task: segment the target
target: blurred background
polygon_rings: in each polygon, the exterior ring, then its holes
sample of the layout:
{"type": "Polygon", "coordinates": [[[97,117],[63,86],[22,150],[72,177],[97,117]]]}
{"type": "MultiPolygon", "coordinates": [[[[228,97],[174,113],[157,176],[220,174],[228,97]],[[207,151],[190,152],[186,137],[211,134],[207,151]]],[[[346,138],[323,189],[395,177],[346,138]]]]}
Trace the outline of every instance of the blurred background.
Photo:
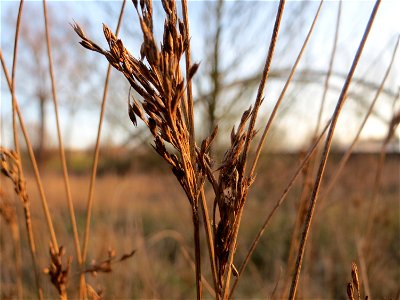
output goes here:
{"type": "MultiPolygon", "coordinates": [[[[157,240],[148,252],[144,251],[126,263],[129,267],[115,266],[116,280],[106,274],[93,279],[93,285],[103,289],[106,297],[135,298],[185,298],[194,296],[193,275],[182,256],[176,241],[152,236],[167,229],[178,232],[191,242],[191,232],[185,225],[191,218],[185,198],[164,164],[153,152],[151,135],[141,123],[134,127],[128,117],[129,85],[120,73],[112,69],[102,134],[93,235],[89,257],[99,259],[105,256],[109,246],[126,253],[152,237],[157,240]],[[152,185],[151,192],[144,187],[152,185]]],[[[256,181],[244,219],[237,259],[243,259],[254,235],[285,186],[315,134],[334,42],[339,11],[340,15],[336,50],[319,129],[325,124],[331,116],[372,10],[374,1],[327,1],[323,6],[314,31],[276,118],[264,150],[256,181]]],[[[189,10],[193,61],[200,63],[200,68],[194,79],[195,117],[198,141],[206,137],[218,123],[219,131],[214,151],[221,158],[229,142],[230,129],[240,120],[241,113],[254,102],[263,67],[278,4],[274,1],[190,1],[189,10]]],[[[70,24],[77,21],[90,39],[107,49],[102,29],[102,22],[115,30],[121,6],[120,1],[48,1],[55,76],[60,107],[61,125],[67,156],[79,226],[83,232],[85,207],[104,84],[108,63],[103,57],[82,47],[70,24]]],[[[364,128],[349,163],[332,191],[328,195],[315,224],[299,298],[344,298],[352,260],[357,259],[357,237],[365,224],[367,207],[372,194],[378,157],[394,114],[399,110],[400,72],[399,53],[395,61],[374,109],[364,128]]],[[[72,242],[67,238],[71,232],[64,202],[59,192],[63,188],[46,47],[42,3],[37,1],[26,1],[23,9],[16,74],[16,94],[39,164],[52,210],[58,219],[57,230],[66,238],[62,241],[72,251],[72,242]]],[[[387,0],[382,3],[349,91],[348,98],[335,132],[332,158],[328,166],[327,180],[333,176],[340,159],[355,136],[389,65],[400,31],[400,1],[387,0]]],[[[400,135],[397,130],[387,146],[388,156],[382,177],[381,196],[376,215],[376,240],[370,244],[379,245],[368,259],[376,262],[369,268],[371,292],[377,298],[399,297],[400,270],[399,211],[399,172],[400,135]]],[[[254,256],[246,276],[238,290],[238,297],[269,297],[277,284],[283,291],[291,237],[303,183],[299,182],[276,218],[254,256]]],[[[263,129],[285,83],[310,27],[319,3],[315,1],[287,1],[257,129],[263,129]]],[[[16,19],[19,1],[1,1],[1,47],[7,66],[11,71],[16,19]]],[[[125,11],[119,36],[133,55],[139,58],[142,35],[134,6],[128,1],[125,11]]],[[[0,145],[9,148],[13,146],[11,95],[3,73],[1,79],[1,98],[0,145]]],[[[13,271],[2,264],[13,251],[2,233],[1,291],[5,295],[13,292],[13,271]]],[[[154,4],[154,32],[161,41],[164,15],[161,4],[157,0],[154,4]]],[[[33,201],[33,217],[39,229],[43,218],[38,201],[33,201]]],[[[15,202],[12,188],[2,180],[1,194],[15,202]]],[[[27,181],[32,200],[37,198],[37,192],[28,171],[27,181]]],[[[47,252],[48,237],[39,235],[38,247],[47,252]]],[[[26,265],[27,290],[33,279],[26,265]]],[[[26,156],[22,162],[31,170],[26,156]]]]}
{"type": "MultiPolygon", "coordinates": [[[[194,84],[198,137],[205,137],[217,123],[229,131],[240,115],[254,100],[263,66],[274,19],[276,3],[272,1],[190,1],[191,36],[193,59],[201,65],[194,84]]],[[[115,29],[120,7],[119,2],[48,2],[58,96],[61,105],[62,127],[66,146],[71,149],[85,149],[94,145],[107,62],[95,53],[88,52],[78,44],[79,39],[70,26],[74,20],[83,27],[88,36],[101,45],[106,46],[102,31],[102,22],[115,29]]],[[[316,124],[334,40],[339,1],[329,1],[324,4],[314,32],[304,54],[274,126],[274,133],[267,145],[268,150],[298,151],[308,143],[316,124]]],[[[31,137],[38,152],[43,152],[57,146],[46,51],[42,6],[38,1],[25,3],[21,32],[16,78],[16,87],[22,112],[29,125],[31,137]]],[[[400,22],[395,15],[399,8],[397,1],[384,1],[381,7],[349,93],[349,98],[335,135],[335,142],[338,148],[351,141],[386,70],[399,32],[400,22]]],[[[289,1],[286,8],[262,111],[266,120],[289,74],[291,68],[306,36],[319,3],[310,1],[289,1]]],[[[324,122],[330,117],[366,25],[373,2],[343,1],[336,52],[323,117],[324,122]]],[[[102,145],[112,147],[138,147],[149,142],[148,136],[142,126],[134,128],[127,117],[127,106],[129,87],[125,79],[113,69],[107,106],[102,145]]],[[[361,139],[372,142],[384,138],[392,113],[394,100],[399,88],[399,64],[395,63],[371,117],[362,133],[361,139]]],[[[1,2],[1,47],[9,69],[11,65],[18,1],[1,2]]],[[[132,54],[138,56],[142,37],[135,10],[132,5],[127,5],[120,36],[132,54]]],[[[11,146],[11,105],[7,98],[9,93],[6,81],[2,79],[1,92],[1,144],[11,146]]],[[[163,11],[159,2],[155,2],[155,31],[161,39],[163,11]]],[[[220,134],[220,144],[227,142],[220,134]]]]}

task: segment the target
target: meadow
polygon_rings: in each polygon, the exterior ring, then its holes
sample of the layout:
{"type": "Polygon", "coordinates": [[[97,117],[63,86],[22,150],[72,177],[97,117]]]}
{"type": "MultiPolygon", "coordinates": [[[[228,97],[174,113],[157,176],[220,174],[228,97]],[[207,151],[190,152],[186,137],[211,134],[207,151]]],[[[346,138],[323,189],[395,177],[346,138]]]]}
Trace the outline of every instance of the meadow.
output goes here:
{"type": "MultiPolygon", "coordinates": [[[[103,291],[104,299],[136,299],[163,298],[186,299],[195,297],[193,270],[192,230],[187,224],[191,222],[190,208],[176,181],[159,161],[149,158],[153,165],[149,173],[148,164],[144,165],[132,154],[131,171],[121,176],[111,169],[100,176],[95,191],[96,203],[93,214],[93,230],[88,258],[98,262],[106,259],[110,249],[115,249],[117,256],[137,250],[133,257],[123,262],[114,264],[111,273],[99,273],[95,276],[88,276],[88,280],[93,287],[103,291]]],[[[351,262],[359,259],[357,248],[365,231],[375,174],[373,170],[378,162],[378,154],[354,154],[334,188],[320,204],[306,257],[303,276],[299,288],[298,299],[342,299],[346,297],[346,284],[349,279],[351,262]]],[[[376,299],[397,299],[399,295],[400,263],[398,234],[400,229],[398,211],[400,155],[391,155],[387,159],[384,169],[381,190],[381,196],[373,217],[374,229],[370,239],[371,249],[368,257],[370,290],[376,299]]],[[[280,211],[275,216],[252,257],[248,269],[238,287],[237,298],[280,298],[287,283],[286,272],[289,248],[304,178],[300,178],[280,211]]],[[[269,154],[261,159],[262,166],[248,201],[239,235],[237,264],[242,260],[259,228],[285,187],[287,182],[300,160],[300,154],[269,154]]],[[[43,176],[57,234],[63,237],[70,237],[72,232],[66,210],[62,174],[55,168],[43,176]]],[[[6,299],[15,293],[15,278],[14,251],[9,225],[1,218],[2,297],[6,299]]],[[[71,187],[76,213],[78,227],[83,229],[89,175],[79,173],[71,176],[71,187]]],[[[28,298],[35,297],[34,282],[24,226],[19,218],[19,228],[21,233],[24,289],[28,298]]],[[[46,253],[48,249],[48,240],[45,233],[46,229],[39,201],[32,201],[32,218],[37,236],[38,253],[46,253]]],[[[340,158],[343,154],[335,152],[327,170],[326,183],[330,180],[340,158]]],[[[2,179],[2,198],[11,200],[15,198],[12,186],[2,179]]],[[[75,299],[78,274],[72,272],[68,290],[70,297],[75,299]]],[[[44,281],[46,294],[51,298],[56,297],[56,291],[50,282],[44,281]]],[[[34,200],[38,196],[30,174],[27,178],[29,192],[34,200]]],[[[73,250],[73,242],[69,239],[60,240],[69,254],[73,250]]],[[[40,259],[41,266],[46,266],[47,258],[44,254],[40,259]]],[[[16,205],[18,217],[22,218],[22,208],[16,205]]],[[[213,298],[205,291],[204,298],[213,298]]]]}

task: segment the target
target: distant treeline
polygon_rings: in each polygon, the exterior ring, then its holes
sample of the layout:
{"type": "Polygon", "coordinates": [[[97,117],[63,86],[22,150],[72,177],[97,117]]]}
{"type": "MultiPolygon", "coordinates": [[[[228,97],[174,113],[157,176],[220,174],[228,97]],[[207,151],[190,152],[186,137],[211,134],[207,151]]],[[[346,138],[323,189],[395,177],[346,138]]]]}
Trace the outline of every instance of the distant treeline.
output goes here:
{"type": "MultiPolygon", "coordinates": [[[[98,169],[98,176],[109,174],[124,175],[128,173],[159,172],[168,172],[168,167],[153,151],[144,151],[147,149],[105,148],[100,151],[100,157],[98,169]]],[[[86,150],[71,150],[67,152],[67,160],[69,172],[74,175],[85,175],[90,174],[93,160],[93,152],[86,150]]],[[[266,170],[276,164],[290,168],[298,164],[304,155],[301,151],[296,152],[274,152],[264,153],[261,157],[259,167],[266,170]]],[[[58,150],[47,150],[43,160],[40,164],[41,172],[61,173],[62,171],[58,150]]],[[[357,152],[352,154],[349,163],[356,163],[361,160],[371,162],[379,158],[379,153],[357,152]]],[[[331,154],[330,159],[330,163],[337,164],[343,155],[342,151],[335,149],[331,154]]],[[[23,163],[26,169],[32,171],[27,153],[23,153],[23,163]]],[[[398,160],[400,157],[400,153],[388,153],[387,159],[387,163],[393,160],[398,160]]],[[[214,162],[216,169],[220,162],[214,162]]],[[[222,151],[217,157],[223,158],[222,151]]]]}

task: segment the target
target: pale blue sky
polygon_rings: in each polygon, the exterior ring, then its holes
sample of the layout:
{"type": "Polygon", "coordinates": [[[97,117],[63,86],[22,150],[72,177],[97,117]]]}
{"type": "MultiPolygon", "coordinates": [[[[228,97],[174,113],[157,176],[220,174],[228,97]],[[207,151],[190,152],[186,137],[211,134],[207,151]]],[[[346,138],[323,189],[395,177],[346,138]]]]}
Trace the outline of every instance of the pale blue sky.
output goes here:
{"type": "MultiPolygon", "coordinates": [[[[377,83],[381,80],[388,64],[395,41],[400,32],[400,0],[383,0],[356,75],[377,83]],[[371,72],[371,63],[376,62],[371,72]]],[[[70,30],[68,23],[74,20],[81,23],[85,15],[91,24],[88,35],[104,46],[106,45],[102,36],[101,22],[106,23],[115,29],[120,2],[110,2],[106,5],[93,1],[66,1],[62,2],[48,1],[49,8],[57,10],[58,21],[65,24],[65,30],[70,30]]],[[[338,45],[338,52],[334,67],[337,72],[347,73],[374,4],[374,1],[351,1],[345,0],[343,4],[341,29],[338,45]]],[[[321,89],[311,85],[296,98],[295,107],[280,124],[283,129],[295,126],[296,130],[289,130],[285,136],[287,144],[293,147],[299,147],[305,142],[304,138],[315,125],[315,118],[310,122],[311,116],[317,113],[321,96],[321,89]]],[[[326,1],[324,5],[315,31],[299,69],[312,67],[313,69],[326,70],[333,37],[338,1],[326,1]]],[[[62,111],[63,127],[74,126],[71,146],[81,148],[93,144],[96,134],[98,116],[96,112],[86,109],[78,113],[73,124],[68,124],[68,115],[62,111]]],[[[191,23],[192,46],[194,58],[204,64],[204,41],[200,38],[206,29],[208,24],[204,24],[204,9],[212,2],[191,1],[189,8],[191,23]]],[[[5,32],[6,23],[15,20],[18,2],[12,1],[1,1],[1,44],[9,69],[11,68],[12,32],[5,32]]],[[[284,61],[274,62],[272,70],[291,66],[312,21],[312,16],[318,5],[318,1],[312,1],[307,10],[308,20],[296,29],[298,38],[290,46],[291,55],[284,61]]],[[[1,78],[1,144],[9,145],[12,137],[10,130],[10,96],[2,73],[1,78]]],[[[137,17],[129,0],[124,20],[124,29],[120,35],[134,55],[138,55],[139,47],[137,40],[128,38],[128,34],[138,31],[137,17]]],[[[348,113],[343,114],[337,129],[337,135],[343,143],[350,141],[357,130],[360,119],[355,120],[351,112],[356,109],[355,104],[348,103],[348,113]]],[[[267,47],[270,31],[257,35],[257,48],[252,59],[245,63],[241,73],[250,73],[262,65],[267,47]]],[[[363,138],[381,138],[386,132],[386,127],[381,121],[372,118],[367,124],[363,134],[363,138]]],[[[399,87],[400,55],[397,54],[395,65],[385,87],[395,93],[399,87]]],[[[266,93],[266,102],[264,111],[266,115],[279,94],[283,82],[277,80],[266,93]]],[[[28,22],[30,26],[43,26],[41,18],[32,19],[29,10],[34,6],[41,6],[40,2],[29,3],[25,4],[23,22],[28,22]]],[[[380,113],[389,119],[391,112],[390,98],[385,97],[378,106],[380,113]]],[[[22,107],[23,113],[29,124],[34,123],[36,116],[35,106],[26,104],[27,108],[22,107]]],[[[326,108],[325,119],[330,115],[339,91],[334,89],[329,95],[329,102],[326,108]]],[[[78,50],[79,55],[89,55],[96,58],[101,70],[105,74],[106,62],[96,54],[78,50]]],[[[29,78],[24,77],[23,69],[17,69],[17,85],[29,84],[29,78]]],[[[119,133],[107,131],[107,126],[104,132],[104,139],[112,138],[115,143],[119,142],[119,133]]],[[[277,6],[277,2],[263,2],[266,10],[277,6]]],[[[277,53],[284,52],[286,45],[278,42],[277,53]]],[[[48,129],[51,137],[55,136],[55,127],[51,125],[48,129]]],[[[25,96],[16,94],[22,103],[29,103],[25,96]]],[[[235,57],[235,50],[223,54],[227,57],[235,57]]],[[[284,15],[282,27],[288,24],[288,15],[284,15]]],[[[339,88],[344,80],[332,79],[339,88]]],[[[366,96],[366,101],[370,102],[373,97],[373,91],[366,96]]],[[[287,1],[287,10],[298,2],[287,1]]],[[[93,97],[100,97],[102,86],[99,90],[93,97]]],[[[121,117],[126,116],[125,105],[121,117]]],[[[126,97],[117,103],[126,103],[126,97]]],[[[52,114],[52,107],[47,110],[52,114]]],[[[258,14],[261,19],[263,14],[258,14]]],[[[51,117],[49,123],[53,121],[51,117]]]]}

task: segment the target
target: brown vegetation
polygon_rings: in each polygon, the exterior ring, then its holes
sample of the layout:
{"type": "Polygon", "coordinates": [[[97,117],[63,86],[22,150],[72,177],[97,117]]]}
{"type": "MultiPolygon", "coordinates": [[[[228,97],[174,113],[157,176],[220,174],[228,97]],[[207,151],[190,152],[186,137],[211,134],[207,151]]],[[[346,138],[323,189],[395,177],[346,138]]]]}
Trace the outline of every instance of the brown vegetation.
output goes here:
{"type": "MultiPolygon", "coordinates": [[[[398,229],[397,214],[390,211],[390,207],[396,205],[397,185],[393,170],[385,171],[386,148],[399,122],[398,112],[394,112],[379,158],[375,174],[371,170],[376,161],[375,155],[355,156],[342,181],[338,179],[353,149],[352,143],[338,170],[335,156],[329,156],[335,128],[380,2],[376,3],[331,117],[324,127],[321,120],[322,103],[313,140],[302,158],[290,154],[281,161],[280,156],[261,157],[262,150],[271,126],[315,26],[322,3],[318,8],[306,39],[259,140],[255,125],[261,108],[286,1],[280,0],[255,103],[243,112],[236,128],[232,127],[229,144],[221,162],[211,149],[218,132],[218,125],[199,143],[196,134],[192,80],[201,65],[191,62],[189,25],[187,0],[181,2],[182,18],[174,1],[162,1],[165,17],[161,46],[154,36],[152,1],[133,0],[143,35],[140,58],[135,58],[117,37],[125,6],[123,1],[116,33],[103,24],[104,35],[110,50],[105,50],[89,39],[78,24],[71,25],[81,39],[81,45],[104,56],[110,64],[107,72],[87,200],[83,196],[82,177],[69,176],[60,126],[46,5],[43,1],[47,49],[58,138],[58,146],[63,176],[63,189],[59,176],[41,177],[15,94],[15,65],[19,27],[19,17],[16,26],[13,71],[10,79],[2,54],[1,61],[12,96],[15,151],[0,147],[1,171],[10,180],[16,194],[22,201],[36,290],[24,276],[29,277],[26,255],[18,250],[20,240],[14,233],[13,243],[1,242],[5,250],[15,247],[15,268],[6,265],[7,271],[15,273],[18,298],[26,288],[28,297],[35,291],[39,300],[55,293],[62,299],[72,297],[100,299],[104,293],[105,297],[150,298],[204,298],[229,299],[238,296],[305,298],[321,295],[330,297],[345,296],[346,269],[350,261],[358,260],[361,272],[352,264],[352,280],[347,287],[348,299],[360,299],[362,281],[365,295],[395,296],[398,271],[388,267],[383,275],[376,276],[385,264],[397,262],[394,232],[398,229]],[[168,164],[178,183],[163,173],[129,175],[125,177],[106,176],[97,179],[101,133],[111,66],[123,74],[133,90],[130,96],[127,114],[135,127],[139,119],[146,125],[153,137],[153,149],[168,164]],[[17,117],[25,139],[39,194],[26,186],[18,138],[17,117]],[[31,213],[30,198],[40,198],[46,222],[40,222],[37,208],[31,213]],[[385,248],[387,255],[378,261],[376,243],[385,248]],[[389,228],[389,235],[377,238],[374,230],[384,230],[385,226],[389,228]],[[43,277],[44,272],[56,290],[49,291],[43,277]],[[65,191],[66,205],[58,200],[61,188],[65,191]],[[320,154],[317,150],[326,133],[326,138],[320,154]],[[385,202],[377,202],[378,195],[384,195],[385,202]],[[300,191],[300,200],[293,194],[292,190],[300,191]],[[354,177],[354,172],[362,172],[362,178],[354,177]],[[304,180],[299,183],[295,180],[302,175],[304,180]],[[117,258],[116,251],[126,253],[117,258]],[[102,273],[115,272],[112,277],[102,273]],[[179,198],[186,198],[187,206],[179,198]],[[88,257],[97,258],[88,263],[88,257]],[[95,207],[94,194],[98,194],[95,207]],[[386,284],[383,290],[380,279],[386,284]],[[84,227],[83,235],[78,231],[84,227]],[[261,238],[265,232],[267,240],[261,238]],[[325,190],[324,179],[328,184],[325,190]]],[[[1,212],[6,222],[14,227],[16,222],[8,203],[11,191],[2,193],[1,212]]],[[[398,44],[397,40],[390,65],[367,115],[367,119],[391,69],[398,44]]],[[[399,158],[397,154],[387,158],[394,162],[390,168],[398,168],[399,158]]],[[[3,296],[13,296],[11,287],[3,296]]],[[[324,86],[328,89],[329,74],[324,86]]]]}

